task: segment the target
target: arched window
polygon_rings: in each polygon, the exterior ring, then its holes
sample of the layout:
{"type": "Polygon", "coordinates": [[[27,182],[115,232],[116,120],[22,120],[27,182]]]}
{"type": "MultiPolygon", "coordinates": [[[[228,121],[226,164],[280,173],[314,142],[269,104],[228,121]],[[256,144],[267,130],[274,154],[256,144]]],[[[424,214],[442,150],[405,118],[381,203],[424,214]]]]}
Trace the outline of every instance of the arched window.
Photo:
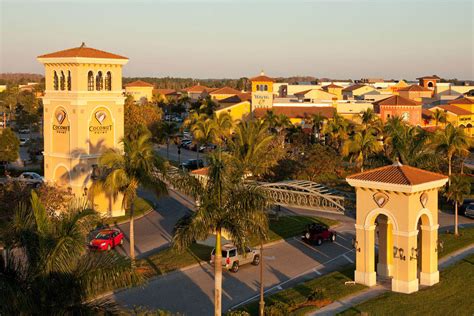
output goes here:
{"type": "Polygon", "coordinates": [[[61,71],[60,78],[60,90],[65,90],[65,76],[63,71],[61,71]]]}
{"type": "Polygon", "coordinates": [[[71,91],[72,87],[71,74],[70,70],[69,72],[68,70],[67,83],[67,90],[70,91],[71,91]]]}
{"type": "Polygon", "coordinates": [[[109,91],[113,90],[110,88],[112,88],[111,77],[111,73],[112,72],[108,71],[105,78],[105,90],[109,91]]]}
{"type": "Polygon", "coordinates": [[[102,73],[103,72],[99,71],[96,77],[96,90],[99,91],[103,90],[103,78],[102,73]]]}
{"type": "Polygon", "coordinates": [[[59,85],[58,82],[58,76],[56,71],[54,71],[54,79],[53,77],[54,90],[58,90],[59,85]]]}
{"type": "Polygon", "coordinates": [[[93,91],[94,89],[94,76],[92,71],[89,71],[88,74],[88,91],[93,91]]]}
{"type": "Polygon", "coordinates": [[[268,86],[266,85],[264,85],[264,91],[268,91],[268,86]]]}

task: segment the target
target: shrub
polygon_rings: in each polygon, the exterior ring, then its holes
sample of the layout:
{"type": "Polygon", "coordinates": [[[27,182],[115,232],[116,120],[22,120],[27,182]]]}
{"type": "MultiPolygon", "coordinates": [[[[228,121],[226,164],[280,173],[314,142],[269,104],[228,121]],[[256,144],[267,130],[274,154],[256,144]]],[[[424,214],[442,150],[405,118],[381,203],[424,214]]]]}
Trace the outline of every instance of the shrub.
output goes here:
{"type": "Polygon", "coordinates": [[[226,316],[250,316],[250,313],[249,313],[245,311],[237,310],[235,311],[228,311],[230,312],[226,313],[226,316]]]}
{"type": "Polygon", "coordinates": [[[290,313],[289,306],[289,305],[282,302],[277,302],[265,307],[265,315],[268,316],[285,316],[289,314],[290,313]]]}

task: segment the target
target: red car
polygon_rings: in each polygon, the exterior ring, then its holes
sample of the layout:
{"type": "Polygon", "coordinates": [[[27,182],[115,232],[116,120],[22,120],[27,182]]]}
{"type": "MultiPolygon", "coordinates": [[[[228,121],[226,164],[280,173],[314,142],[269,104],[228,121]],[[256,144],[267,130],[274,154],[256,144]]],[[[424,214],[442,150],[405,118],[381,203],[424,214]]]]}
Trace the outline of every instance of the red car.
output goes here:
{"type": "Polygon", "coordinates": [[[332,242],[336,241],[336,232],[332,230],[330,230],[327,226],[319,224],[314,223],[307,226],[305,231],[303,233],[303,237],[302,235],[303,240],[309,243],[316,243],[318,246],[321,245],[324,240],[328,240],[332,242]]]}
{"type": "Polygon", "coordinates": [[[102,230],[96,235],[94,239],[91,240],[89,244],[89,248],[93,250],[110,250],[118,245],[122,245],[123,243],[124,234],[120,231],[116,229],[108,229],[106,230],[102,230]]]}

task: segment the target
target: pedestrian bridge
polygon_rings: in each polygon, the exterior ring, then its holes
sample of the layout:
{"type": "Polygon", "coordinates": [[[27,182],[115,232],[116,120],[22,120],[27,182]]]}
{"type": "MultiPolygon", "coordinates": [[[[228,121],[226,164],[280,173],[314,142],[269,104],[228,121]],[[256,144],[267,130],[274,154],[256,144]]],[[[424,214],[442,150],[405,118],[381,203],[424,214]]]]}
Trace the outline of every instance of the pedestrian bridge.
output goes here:
{"type": "Polygon", "coordinates": [[[299,180],[289,180],[280,182],[272,183],[258,182],[259,186],[266,191],[274,204],[289,207],[294,207],[312,210],[330,211],[340,213],[344,213],[345,208],[344,203],[344,197],[334,190],[317,183],[311,181],[299,180]]]}

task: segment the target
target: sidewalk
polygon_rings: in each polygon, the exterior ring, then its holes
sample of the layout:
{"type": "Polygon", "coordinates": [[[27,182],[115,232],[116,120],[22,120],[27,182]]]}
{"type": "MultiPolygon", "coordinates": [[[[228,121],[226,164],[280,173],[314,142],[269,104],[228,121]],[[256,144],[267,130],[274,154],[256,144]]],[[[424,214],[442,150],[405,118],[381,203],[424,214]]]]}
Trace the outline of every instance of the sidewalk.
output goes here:
{"type": "MultiPolygon", "coordinates": [[[[342,312],[351,307],[368,300],[376,297],[388,291],[387,287],[383,285],[377,285],[339,300],[332,303],[314,312],[307,314],[311,316],[316,315],[334,315],[338,313],[342,312]]],[[[474,253],[474,245],[470,245],[466,247],[461,249],[439,260],[439,269],[442,270],[455,263],[461,260],[469,255],[474,253]]]]}

